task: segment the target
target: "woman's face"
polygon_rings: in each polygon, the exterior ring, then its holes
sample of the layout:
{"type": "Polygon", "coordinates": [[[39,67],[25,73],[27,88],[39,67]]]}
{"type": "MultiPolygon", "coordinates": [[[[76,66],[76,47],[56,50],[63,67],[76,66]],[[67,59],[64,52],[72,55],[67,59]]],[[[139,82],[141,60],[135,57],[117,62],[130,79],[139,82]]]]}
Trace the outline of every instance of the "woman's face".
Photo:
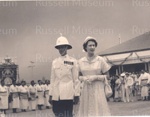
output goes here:
{"type": "Polygon", "coordinates": [[[87,51],[87,53],[92,54],[94,54],[96,46],[94,41],[88,41],[86,49],[87,51]]]}

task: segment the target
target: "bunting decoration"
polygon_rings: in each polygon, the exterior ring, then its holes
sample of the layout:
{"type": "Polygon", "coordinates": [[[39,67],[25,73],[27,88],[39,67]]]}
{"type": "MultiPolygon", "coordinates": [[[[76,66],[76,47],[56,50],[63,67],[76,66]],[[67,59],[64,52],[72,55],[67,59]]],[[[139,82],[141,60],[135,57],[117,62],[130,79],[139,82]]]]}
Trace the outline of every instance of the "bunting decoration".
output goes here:
{"type": "Polygon", "coordinates": [[[133,52],[131,53],[119,64],[115,64],[111,61],[105,56],[107,60],[108,63],[114,66],[117,65],[123,65],[133,54],[133,52]]]}
{"type": "Polygon", "coordinates": [[[140,57],[136,52],[134,52],[130,53],[126,58],[123,58],[125,59],[118,64],[115,64],[113,61],[109,60],[107,56],[105,56],[106,59],[108,63],[114,66],[118,65],[122,65],[134,54],[135,54],[137,59],[144,63],[146,63],[150,62],[150,60],[148,61],[146,61],[141,58],[140,57]]]}
{"type": "Polygon", "coordinates": [[[146,61],[141,58],[140,57],[135,51],[135,54],[140,61],[146,63],[150,62],[150,60],[148,61],[146,61]]]}

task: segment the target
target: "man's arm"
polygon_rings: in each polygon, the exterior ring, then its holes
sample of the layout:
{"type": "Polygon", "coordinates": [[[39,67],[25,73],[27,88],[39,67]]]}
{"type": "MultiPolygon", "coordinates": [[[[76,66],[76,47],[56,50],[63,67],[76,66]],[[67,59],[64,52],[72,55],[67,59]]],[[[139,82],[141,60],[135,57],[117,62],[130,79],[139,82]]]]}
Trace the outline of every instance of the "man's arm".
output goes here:
{"type": "Polygon", "coordinates": [[[74,99],[74,103],[77,104],[79,102],[80,90],[80,82],[78,78],[79,76],[79,71],[77,61],[75,61],[73,67],[72,72],[73,76],[74,88],[75,92],[74,97],[75,95],[74,99]]]}
{"type": "Polygon", "coordinates": [[[50,78],[51,86],[51,90],[49,92],[49,100],[50,104],[52,104],[52,100],[53,90],[54,78],[55,78],[54,69],[54,62],[52,63],[51,74],[50,78]]]}

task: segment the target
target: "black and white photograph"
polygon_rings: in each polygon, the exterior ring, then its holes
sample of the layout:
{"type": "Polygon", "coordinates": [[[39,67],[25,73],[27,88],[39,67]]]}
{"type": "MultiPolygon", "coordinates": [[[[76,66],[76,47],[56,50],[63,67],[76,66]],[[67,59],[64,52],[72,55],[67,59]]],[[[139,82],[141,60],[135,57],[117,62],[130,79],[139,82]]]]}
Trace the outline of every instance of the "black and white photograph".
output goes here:
{"type": "Polygon", "coordinates": [[[0,117],[89,117],[112,116],[150,116],[150,0],[4,0],[0,2],[0,117]]]}

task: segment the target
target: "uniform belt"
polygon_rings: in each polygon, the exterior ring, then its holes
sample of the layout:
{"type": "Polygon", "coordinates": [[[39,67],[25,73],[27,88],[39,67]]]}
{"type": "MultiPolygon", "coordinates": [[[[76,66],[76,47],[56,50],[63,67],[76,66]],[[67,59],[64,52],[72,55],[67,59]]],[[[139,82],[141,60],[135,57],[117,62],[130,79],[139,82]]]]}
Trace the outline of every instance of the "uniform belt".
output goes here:
{"type": "Polygon", "coordinates": [[[30,95],[35,95],[37,93],[30,92],[30,95]]]}
{"type": "Polygon", "coordinates": [[[28,93],[20,93],[20,98],[23,99],[28,99],[28,93]]]}
{"type": "Polygon", "coordinates": [[[45,94],[48,94],[49,92],[49,90],[45,90],[45,94]]]}
{"type": "Polygon", "coordinates": [[[36,91],[39,92],[44,92],[42,91],[36,91]]]}
{"type": "Polygon", "coordinates": [[[0,92],[0,96],[7,96],[7,92],[0,92]]]}
{"type": "Polygon", "coordinates": [[[33,93],[31,93],[30,91],[30,96],[32,101],[34,101],[36,98],[36,93],[31,92],[33,93]]]}
{"type": "Polygon", "coordinates": [[[18,92],[12,92],[12,97],[15,98],[19,97],[19,96],[18,92]]]}

